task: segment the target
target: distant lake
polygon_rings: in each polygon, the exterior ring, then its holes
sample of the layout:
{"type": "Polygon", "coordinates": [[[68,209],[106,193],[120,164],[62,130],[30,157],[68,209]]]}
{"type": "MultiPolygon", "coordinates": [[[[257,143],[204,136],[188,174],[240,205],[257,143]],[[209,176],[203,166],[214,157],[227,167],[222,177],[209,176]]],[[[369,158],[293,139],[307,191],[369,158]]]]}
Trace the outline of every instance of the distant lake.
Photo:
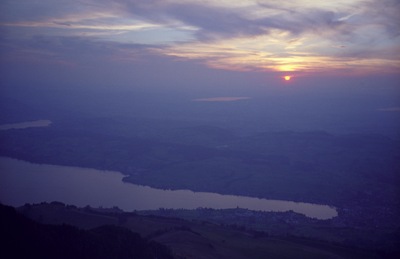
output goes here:
{"type": "Polygon", "coordinates": [[[34,127],[45,127],[49,126],[52,122],[49,120],[38,120],[34,121],[31,121],[18,123],[10,124],[4,124],[0,125],[0,130],[19,129],[29,128],[34,127]]]}
{"type": "Polygon", "coordinates": [[[97,170],[93,169],[30,163],[25,161],[8,158],[0,156],[0,202],[14,206],[20,206],[26,203],[35,203],[57,201],[78,206],[109,207],[117,206],[125,211],[142,210],[150,210],[162,208],[174,208],[195,209],[199,207],[221,209],[237,207],[263,211],[294,211],[310,217],[321,219],[327,219],[337,216],[337,212],[335,208],[329,206],[287,201],[271,200],[240,196],[201,192],[195,192],[188,190],[164,190],[122,182],[123,175],[118,172],[97,170]]]}

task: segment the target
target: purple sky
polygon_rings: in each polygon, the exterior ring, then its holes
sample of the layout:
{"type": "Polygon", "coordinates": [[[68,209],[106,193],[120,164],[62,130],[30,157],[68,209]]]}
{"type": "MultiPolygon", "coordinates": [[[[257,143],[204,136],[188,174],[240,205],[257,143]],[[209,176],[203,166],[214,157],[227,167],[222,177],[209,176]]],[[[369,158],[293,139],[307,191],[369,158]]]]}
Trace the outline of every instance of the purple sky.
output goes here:
{"type": "MultiPolygon", "coordinates": [[[[351,87],[357,88],[356,92],[365,91],[385,92],[389,95],[398,94],[400,63],[400,0],[277,1],[247,0],[239,1],[217,0],[149,0],[145,1],[125,0],[78,0],[39,0],[35,1],[17,0],[2,0],[0,4],[0,82],[3,86],[22,85],[29,87],[33,85],[47,85],[53,87],[73,87],[180,90],[194,93],[194,98],[209,98],[225,96],[243,97],[287,87],[295,91],[337,91],[348,94],[352,93],[351,87]],[[289,83],[282,80],[285,75],[293,76],[289,83]],[[211,95],[201,95],[203,90],[211,95]]],[[[399,111],[394,107],[379,107],[393,111],[399,111]]]]}

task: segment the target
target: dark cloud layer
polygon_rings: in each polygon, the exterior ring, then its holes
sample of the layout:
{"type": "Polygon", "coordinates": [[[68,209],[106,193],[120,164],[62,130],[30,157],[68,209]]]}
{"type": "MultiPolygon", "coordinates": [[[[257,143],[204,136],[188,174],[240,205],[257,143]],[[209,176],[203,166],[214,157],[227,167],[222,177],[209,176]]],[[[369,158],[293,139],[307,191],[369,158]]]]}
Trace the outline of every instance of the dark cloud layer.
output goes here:
{"type": "Polygon", "coordinates": [[[224,37],[249,36],[268,34],[270,29],[281,29],[292,33],[297,34],[312,30],[334,29],[344,23],[337,19],[332,11],[314,9],[299,11],[283,9],[277,5],[258,4],[259,9],[266,8],[283,12],[278,15],[272,15],[268,17],[255,18],[246,16],[247,12],[242,9],[228,6],[224,7],[206,6],[199,3],[181,3],[163,4],[163,1],[155,0],[143,3],[142,1],[120,1],[130,12],[132,16],[155,22],[165,22],[173,20],[179,21],[185,24],[193,26],[199,29],[197,35],[199,39],[208,39],[224,37]]]}

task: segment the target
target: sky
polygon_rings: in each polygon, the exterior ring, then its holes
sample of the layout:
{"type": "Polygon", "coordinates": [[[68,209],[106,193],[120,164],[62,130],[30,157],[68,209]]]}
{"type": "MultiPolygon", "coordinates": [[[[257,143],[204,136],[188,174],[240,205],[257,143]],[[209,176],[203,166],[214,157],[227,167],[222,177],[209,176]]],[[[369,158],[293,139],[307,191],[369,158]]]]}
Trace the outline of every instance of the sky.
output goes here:
{"type": "MultiPolygon", "coordinates": [[[[239,89],[260,88],[274,84],[290,84],[283,81],[284,76],[291,76],[290,85],[322,84],[331,85],[332,80],[347,78],[364,78],[368,85],[370,79],[394,86],[399,82],[400,60],[400,0],[345,0],[329,1],[307,0],[281,1],[244,0],[240,1],[216,0],[149,0],[145,1],[127,0],[56,0],[2,0],[0,4],[0,81],[3,85],[22,84],[50,84],[55,87],[74,85],[96,87],[108,86],[134,88],[146,88],[157,87],[167,89],[179,88],[201,93],[202,88],[239,89]],[[311,79],[319,79],[315,82],[307,81],[311,79]]],[[[198,96],[204,98],[214,96],[198,96]]]]}
{"type": "MultiPolygon", "coordinates": [[[[127,111],[138,116],[204,119],[213,118],[218,121],[236,120],[238,125],[251,125],[258,129],[261,122],[268,126],[272,124],[282,125],[276,128],[302,130],[344,128],[349,131],[390,129],[395,134],[400,129],[400,0],[338,0],[334,1],[302,0],[285,1],[271,0],[148,0],[144,1],[132,0],[1,0],[0,5],[0,95],[8,96],[10,89],[26,99],[33,100],[33,96],[46,96],[48,103],[55,106],[63,104],[69,109],[79,110],[81,106],[98,113],[100,106],[116,110],[114,114],[127,111]],[[74,96],[70,92],[88,89],[92,94],[79,92],[74,96]],[[133,95],[120,95],[128,91],[133,95]]],[[[37,98],[35,105],[45,102],[37,98]]]]}

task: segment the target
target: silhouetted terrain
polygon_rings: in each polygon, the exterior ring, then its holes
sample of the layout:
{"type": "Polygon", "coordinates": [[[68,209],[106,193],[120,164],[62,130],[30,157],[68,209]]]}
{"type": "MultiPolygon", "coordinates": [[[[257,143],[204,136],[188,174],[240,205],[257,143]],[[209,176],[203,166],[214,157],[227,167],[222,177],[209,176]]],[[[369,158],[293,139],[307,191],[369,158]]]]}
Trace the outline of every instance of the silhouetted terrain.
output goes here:
{"type": "MultiPolygon", "coordinates": [[[[227,221],[223,224],[218,224],[198,219],[189,221],[171,217],[141,216],[135,213],[126,213],[115,208],[111,209],[79,208],[57,202],[28,205],[18,208],[19,214],[9,207],[2,206],[1,212],[4,217],[2,228],[6,228],[6,232],[2,232],[12,244],[9,248],[12,252],[16,243],[33,251],[29,254],[40,253],[57,255],[66,249],[70,251],[64,255],[81,254],[83,259],[87,255],[95,255],[99,252],[103,252],[101,259],[117,254],[117,259],[129,254],[134,258],[152,258],[156,253],[159,258],[170,258],[170,254],[167,249],[153,241],[161,243],[170,248],[176,258],[302,258],[379,258],[383,256],[387,257],[391,255],[388,251],[377,250],[369,248],[360,249],[350,244],[346,245],[317,239],[303,238],[285,234],[270,234],[264,231],[256,231],[227,221]],[[24,215],[41,223],[37,223],[26,219],[24,215]],[[145,240],[127,230],[139,233],[145,240]],[[41,246],[48,241],[46,249],[41,246]],[[54,238],[50,242],[47,238],[54,238]],[[90,241],[90,246],[85,244],[90,241]]],[[[278,213],[273,213],[274,217],[280,217],[278,213]]]]}
{"type": "Polygon", "coordinates": [[[150,242],[140,237],[141,236],[121,227],[109,225],[100,226],[89,230],[83,230],[71,225],[48,225],[35,222],[16,212],[14,208],[2,205],[0,205],[0,210],[1,220],[0,231],[2,242],[0,252],[1,258],[83,258],[140,258],[144,259],[151,258],[173,258],[170,251],[164,246],[152,241],[150,242]]]}

